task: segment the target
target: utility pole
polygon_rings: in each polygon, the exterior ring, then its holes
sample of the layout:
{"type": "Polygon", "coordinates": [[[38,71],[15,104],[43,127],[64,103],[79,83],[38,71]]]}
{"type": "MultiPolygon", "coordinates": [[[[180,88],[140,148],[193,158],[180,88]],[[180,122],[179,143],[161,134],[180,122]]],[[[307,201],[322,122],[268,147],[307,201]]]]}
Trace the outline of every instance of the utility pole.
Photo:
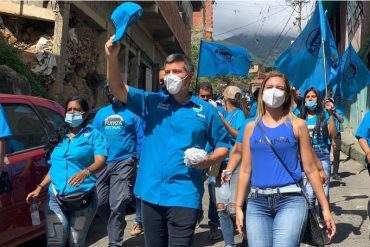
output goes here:
{"type": "Polygon", "coordinates": [[[302,17],[302,8],[303,4],[307,3],[309,1],[305,0],[287,0],[287,3],[291,5],[297,13],[296,22],[295,20],[294,25],[297,25],[298,33],[299,34],[301,33],[302,29],[301,25],[302,17]]]}
{"type": "Polygon", "coordinates": [[[297,14],[296,21],[298,29],[298,34],[302,33],[301,32],[301,18],[302,6],[302,2],[304,1],[298,0],[297,3],[298,1],[297,6],[297,14]]]}

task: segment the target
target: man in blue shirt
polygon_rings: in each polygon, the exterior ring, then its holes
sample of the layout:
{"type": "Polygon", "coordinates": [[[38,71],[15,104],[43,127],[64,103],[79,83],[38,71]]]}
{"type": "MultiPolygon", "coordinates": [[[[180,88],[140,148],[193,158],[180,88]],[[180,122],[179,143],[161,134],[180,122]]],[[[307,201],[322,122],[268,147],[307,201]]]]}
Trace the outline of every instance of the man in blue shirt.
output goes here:
{"type": "Polygon", "coordinates": [[[6,120],[5,114],[1,105],[0,106],[0,175],[1,175],[4,168],[5,162],[4,163],[5,153],[6,137],[10,136],[11,134],[11,132],[6,120]]]}
{"type": "MultiPolygon", "coordinates": [[[[365,155],[365,160],[369,174],[370,176],[370,112],[367,112],[363,119],[362,120],[358,128],[356,133],[356,137],[362,150],[364,151],[365,155]]],[[[368,205],[368,215],[370,221],[370,200],[369,198],[368,205]]]]}
{"type": "Polygon", "coordinates": [[[131,187],[135,178],[138,135],[140,129],[141,119],[136,115],[126,108],[125,104],[119,101],[109,92],[109,88],[107,88],[107,96],[111,104],[102,108],[97,112],[92,125],[101,132],[106,139],[108,146],[107,164],[98,175],[97,182],[97,188],[99,203],[98,213],[107,223],[107,229],[109,241],[109,246],[122,246],[123,236],[124,229],[126,225],[125,218],[126,204],[131,198],[131,187]]]}
{"type": "Polygon", "coordinates": [[[119,73],[119,63],[117,58],[120,48],[120,43],[113,44],[111,37],[106,43],[105,47],[108,63],[108,78],[113,94],[123,102],[127,104],[127,108],[141,116],[146,123],[143,146],[137,178],[134,192],[142,198],[142,211],[145,239],[145,245],[149,247],[176,246],[191,246],[201,199],[203,192],[202,170],[222,161],[228,153],[228,137],[216,110],[211,104],[189,94],[189,90],[194,68],[189,58],[181,54],[173,54],[167,57],[165,63],[165,84],[169,95],[145,92],[122,83],[119,73]],[[184,164],[184,152],[191,148],[205,149],[207,142],[215,152],[206,156],[189,166],[184,164]]]}
{"type": "Polygon", "coordinates": [[[362,120],[358,128],[356,133],[356,137],[362,150],[364,151],[365,155],[365,161],[367,165],[368,170],[370,176],[370,112],[367,112],[363,119],[362,120]]]}

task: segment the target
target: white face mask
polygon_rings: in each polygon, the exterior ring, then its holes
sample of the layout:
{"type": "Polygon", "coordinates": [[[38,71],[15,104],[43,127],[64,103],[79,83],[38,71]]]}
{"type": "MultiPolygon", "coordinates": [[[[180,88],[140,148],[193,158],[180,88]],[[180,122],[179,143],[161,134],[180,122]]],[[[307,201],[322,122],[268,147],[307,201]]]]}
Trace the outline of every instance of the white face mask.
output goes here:
{"type": "Polygon", "coordinates": [[[265,89],[263,93],[263,100],[267,106],[271,107],[272,108],[277,108],[281,106],[284,103],[285,99],[285,92],[282,90],[275,88],[268,88],[270,89],[265,89]]]}
{"type": "Polygon", "coordinates": [[[175,74],[171,73],[164,77],[164,82],[166,86],[166,88],[170,95],[171,94],[176,94],[181,90],[182,86],[183,79],[182,79],[178,76],[175,74]]]}

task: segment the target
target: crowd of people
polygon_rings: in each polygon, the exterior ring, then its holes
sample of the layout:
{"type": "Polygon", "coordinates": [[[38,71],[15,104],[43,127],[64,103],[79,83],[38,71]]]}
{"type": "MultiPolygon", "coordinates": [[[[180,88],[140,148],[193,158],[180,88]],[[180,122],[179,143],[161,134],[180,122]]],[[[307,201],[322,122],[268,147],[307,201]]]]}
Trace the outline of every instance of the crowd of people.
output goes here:
{"type": "MultiPolygon", "coordinates": [[[[321,225],[326,228],[328,237],[332,238],[337,231],[329,206],[329,179],[339,179],[340,126],[343,121],[343,113],[336,107],[333,99],[324,99],[316,88],[309,89],[302,95],[290,85],[286,75],[273,71],[263,81],[259,90],[247,96],[236,86],[226,86],[218,99],[214,97],[213,86],[209,83],[198,84],[196,95],[189,92],[195,70],[189,58],[182,54],[173,54],[167,57],[159,76],[161,86],[159,92],[147,92],[124,83],[120,74],[118,56],[121,46],[110,38],[105,45],[108,69],[106,92],[110,104],[100,109],[91,123],[88,118],[89,106],[83,98],[74,96],[67,100],[65,107],[65,122],[58,143],[50,149],[49,172],[36,188],[25,198],[29,202],[38,197],[42,190],[48,190],[46,209],[47,246],[84,246],[89,228],[96,213],[106,222],[109,246],[122,246],[127,204],[136,204],[136,216],[131,235],[135,236],[144,232],[145,247],[192,246],[195,231],[203,217],[202,199],[204,192],[204,181],[208,183],[209,205],[208,213],[209,237],[213,241],[223,238],[226,247],[235,246],[234,229],[244,236],[249,246],[298,246],[305,230],[309,207],[317,207],[321,225]],[[331,173],[330,156],[331,146],[334,154],[333,169],[331,173]]],[[[356,135],[369,163],[370,159],[369,112],[365,117],[356,135]]],[[[0,160],[3,161],[3,139],[10,134],[4,131],[0,136],[0,160]]]]}

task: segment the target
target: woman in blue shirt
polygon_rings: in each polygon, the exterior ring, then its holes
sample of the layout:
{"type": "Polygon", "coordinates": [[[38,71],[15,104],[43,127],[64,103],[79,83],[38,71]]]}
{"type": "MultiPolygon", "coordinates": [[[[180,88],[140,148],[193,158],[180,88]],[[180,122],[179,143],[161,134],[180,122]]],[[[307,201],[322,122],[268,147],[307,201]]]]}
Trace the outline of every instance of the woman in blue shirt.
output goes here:
{"type": "Polygon", "coordinates": [[[324,193],[317,168],[312,154],[310,141],[307,127],[304,121],[296,117],[291,113],[292,101],[293,101],[290,86],[286,76],[280,73],[274,72],[266,77],[262,83],[258,101],[258,113],[256,121],[250,122],[246,127],[243,140],[243,146],[242,161],[238,179],[236,206],[236,225],[240,234],[245,234],[243,230],[244,220],[244,213],[242,209],[250,181],[251,185],[251,191],[248,197],[246,215],[245,219],[248,243],[249,247],[270,246],[298,247],[306,222],[308,209],[306,201],[300,188],[295,185],[302,180],[300,155],[304,171],[312,184],[319,201],[323,208],[324,217],[328,230],[328,237],[333,237],[335,233],[335,224],[330,212],[329,205],[324,193]],[[277,152],[286,165],[286,169],[273,152],[265,137],[264,132],[268,136],[277,152]]]}
{"type": "MultiPolygon", "coordinates": [[[[324,185],[324,191],[328,199],[329,197],[329,183],[331,171],[329,149],[331,141],[334,137],[336,130],[333,112],[333,106],[328,99],[323,103],[322,97],[316,88],[309,88],[304,95],[305,102],[301,109],[300,118],[304,119],[307,125],[311,139],[311,144],[316,155],[321,162],[328,180],[324,185]]],[[[304,187],[307,195],[308,195],[311,205],[314,206],[316,199],[312,187],[304,176],[304,187]]]]}
{"type": "Polygon", "coordinates": [[[51,165],[49,172],[40,184],[26,198],[27,202],[37,199],[43,189],[49,186],[48,200],[45,211],[46,217],[47,242],[48,246],[65,246],[68,239],[70,246],[85,246],[86,237],[91,223],[97,210],[97,196],[95,186],[96,178],[94,174],[100,170],[105,163],[107,152],[107,146],[103,135],[97,130],[88,124],[87,117],[89,108],[86,100],[77,96],[75,96],[66,101],[66,110],[65,121],[68,125],[64,133],[66,133],[52,150],[49,162],[51,165]],[[90,203],[85,208],[73,211],[67,209],[58,203],[55,195],[66,196],[73,194],[86,192],[92,190],[92,198],[90,203]]]}
{"type": "MultiPolygon", "coordinates": [[[[234,225],[232,219],[235,214],[235,200],[237,179],[237,175],[239,170],[239,165],[234,171],[234,176],[231,177],[226,183],[230,183],[230,197],[228,202],[221,200],[220,191],[222,191],[221,183],[218,182],[215,190],[216,194],[216,205],[220,221],[221,228],[225,244],[226,247],[234,246],[234,225]]],[[[227,131],[230,138],[230,142],[229,143],[231,148],[235,144],[235,140],[242,125],[245,120],[245,115],[241,108],[243,103],[241,91],[238,87],[234,86],[228,86],[223,93],[224,100],[227,113],[224,117],[220,116],[223,123],[227,131]]],[[[225,169],[228,159],[228,158],[226,158],[222,165],[225,169]]],[[[221,172],[231,174],[231,171],[224,170],[221,172]]]]}

